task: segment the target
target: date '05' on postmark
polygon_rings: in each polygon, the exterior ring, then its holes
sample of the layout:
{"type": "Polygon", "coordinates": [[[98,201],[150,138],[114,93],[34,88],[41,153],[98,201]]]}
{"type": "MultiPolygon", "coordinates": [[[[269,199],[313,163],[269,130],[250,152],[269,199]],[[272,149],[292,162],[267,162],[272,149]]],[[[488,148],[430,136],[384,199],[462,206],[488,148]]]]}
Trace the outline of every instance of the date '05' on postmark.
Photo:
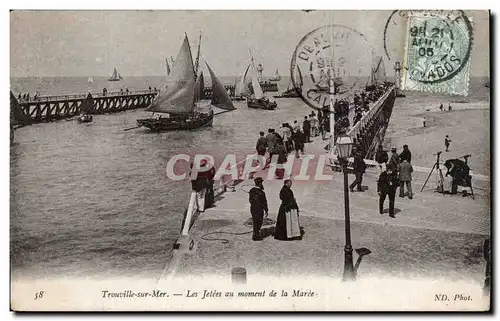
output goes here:
{"type": "Polygon", "coordinates": [[[454,15],[443,15],[432,13],[416,13],[408,16],[408,26],[404,62],[405,68],[403,74],[403,89],[412,90],[437,93],[454,94],[467,96],[469,80],[470,61],[473,37],[471,23],[468,17],[460,10],[454,15]]]}

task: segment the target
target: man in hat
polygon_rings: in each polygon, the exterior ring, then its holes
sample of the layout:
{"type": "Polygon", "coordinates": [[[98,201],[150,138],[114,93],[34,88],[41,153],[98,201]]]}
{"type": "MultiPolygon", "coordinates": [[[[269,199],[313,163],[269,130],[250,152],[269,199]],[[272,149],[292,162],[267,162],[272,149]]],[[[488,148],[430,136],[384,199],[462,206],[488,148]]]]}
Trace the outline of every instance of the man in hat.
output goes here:
{"type": "Polygon", "coordinates": [[[266,164],[266,168],[268,166],[272,159],[272,156],[277,153],[276,152],[277,137],[274,133],[274,129],[270,128],[268,129],[268,133],[266,137],[267,141],[267,147],[269,155],[269,159],[266,164]]]}
{"type": "Polygon", "coordinates": [[[256,150],[258,154],[259,155],[264,156],[266,152],[268,142],[266,136],[265,138],[265,133],[261,131],[259,139],[257,141],[256,146],[256,150]]]}
{"type": "Polygon", "coordinates": [[[409,149],[408,145],[404,144],[406,145],[403,145],[403,150],[400,154],[399,156],[401,164],[405,159],[409,162],[407,163],[411,163],[411,151],[409,149]]]}
{"type": "Polygon", "coordinates": [[[310,141],[310,135],[311,125],[310,121],[309,121],[307,116],[304,117],[303,126],[303,130],[305,143],[309,143],[310,141]]]}
{"type": "Polygon", "coordinates": [[[357,187],[357,191],[362,192],[363,192],[362,185],[362,179],[366,169],[366,164],[363,159],[358,153],[354,157],[353,168],[355,176],[355,180],[349,187],[351,192],[354,192],[354,187],[358,186],[357,187]]]}
{"type": "Polygon", "coordinates": [[[452,142],[450,138],[449,139],[449,135],[446,135],[445,138],[445,142],[446,152],[450,151],[449,150],[450,143],[452,142]]]}
{"type": "Polygon", "coordinates": [[[263,222],[264,212],[267,217],[268,211],[267,199],[264,191],[263,180],[260,176],[254,179],[255,185],[249,192],[250,211],[252,216],[253,226],[253,235],[252,240],[259,241],[263,239],[260,234],[260,230],[262,226],[263,222]]]}
{"type": "Polygon", "coordinates": [[[389,196],[389,217],[395,218],[394,212],[395,198],[396,190],[399,185],[399,182],[397,178],[397,175],[392,164],[388,164],[386,170],[382,172],[377,182],[377,191],[379,195],[379,213],[383,215],[384,201],[385,203],[386,196],[389,196]]]}
{"type": "Polygon", "coordinates": [[[388,165],[391,164],[395,170],[396,169],[397,169],[400,163],[400,158],[397,152],[397,148],[392,146],[391,151],[392,152],[389,160],[388,165]]]}

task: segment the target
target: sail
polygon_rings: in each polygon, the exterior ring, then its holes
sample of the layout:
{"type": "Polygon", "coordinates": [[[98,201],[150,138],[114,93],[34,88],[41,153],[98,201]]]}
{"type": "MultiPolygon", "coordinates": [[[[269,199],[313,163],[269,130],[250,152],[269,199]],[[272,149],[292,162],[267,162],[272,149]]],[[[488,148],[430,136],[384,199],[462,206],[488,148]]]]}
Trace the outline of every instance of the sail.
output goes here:
{"type": "Polygon", "coordinates": [[[92,114],[94,111],[94,100],[91,94],[89,93],[85,100],[82,103],[80,107],[80,113],[87,114],[92,114]]]}
{"type": "Polygon", "coordinates": [[[240,80],[236,85],[235,90],[235,96],[239,97],[244,96],[249,96],[250,94],[250,90],[246,82],[246,78],[248,71],[250,67],[250,63],[245,70],[240,80]]]}
{"type": "Polygon", "coordinates": [[[116,79],[118,76],[117,75],[117,71],[115,67],[113,73],[111,77],[112,79],[116,79]]]}
{"type": "Polygon", "coordinates": [[[193,111],[194,107],[194,99],[195,77],[193,61],[188,38],[186,34],[179,52],[175,60],[175,63],[170,74],[167,78],[167,84],[154,99],[150,106],[146,109],[147,111],[163,113],[189,113],[193,111]]]}
{"type": "Polygon", "coordinates": [[[273,77],[274,80],[279,80],[277,81],[281,80],[281,77],[277,68],[276,71],[273,77]]]}
{"type": "Polygon", "coordinates": [[[255,96],[256,99],[260,99],[264,97],[264,94],[260,85],[259,82],[253,63],[252,65],[252,85],[255,96]]]}
{"type": "Polygon", "coordinates": [[[21,108],[19,103],[14,95],[11,90],[10,95],[10,119],[11,125],[16,126],[23,126],[29,124],[31,120],[30,117],[25,114],[21,108]]]}
{"type": "Polygon", "coordinates": [[[93,77],[89,77],[88,80],[89,83],[93,83],[93,77]]]}
{"type": "Polygon", "coordinates": [[[379,83],[387,81],[386,77],[385,68],[383,60],[383,58],[379,56],[376,56],[374,60],[370,77],[368,84],[371,85],[375,85],[379,83]]]}
{"type": "Polygon", "coordinates": [[[205,88],[204,82],[204,78],[203,73],[202,71],[198,77],[197,77],[194,90],[194,102],[197,102],[203,99],[204,97],[204,86],[205,88]]]}
{"type": "Polygon", "coordinates": [[[170,66],[168,60],[168,58],[165,58],[167,71],[167,76],[170,75],[171,71],[170,66]]]}
{"type": "Polygon", "coordinates": [[[217,77],[206,61],[204,61],[209,71],[212,83],[212,97],[211,104],[216,107],[226,110],[232,110],[236,109],[233,104],[223,85],[217,77]]]}

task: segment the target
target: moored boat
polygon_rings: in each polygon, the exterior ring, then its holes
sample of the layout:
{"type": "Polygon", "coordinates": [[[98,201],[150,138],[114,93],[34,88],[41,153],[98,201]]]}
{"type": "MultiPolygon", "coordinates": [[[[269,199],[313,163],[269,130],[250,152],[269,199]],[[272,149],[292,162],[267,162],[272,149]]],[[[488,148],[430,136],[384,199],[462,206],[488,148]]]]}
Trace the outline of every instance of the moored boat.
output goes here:
{"type": "Polygon", "coordinates": [[[212,94],[211,101],[207,104],[203,104],[204,79],[202,71],[197,78],[199,62],[201,35],[198,47],[198,53],[194,65],[187,35],[186,35],[183,42],[172,69],[167,79],[167,84],[154,99],[150,106],[146,110],[160,115],[155,118],[138,119],[136,124],[140,127],[145,127],[153,131],[190,130],[212,126],[214,114],[212,106],[228,111],[235,109],[227,93],[222,84],[206,61],[205,62],[212,81],[212,94]]]}

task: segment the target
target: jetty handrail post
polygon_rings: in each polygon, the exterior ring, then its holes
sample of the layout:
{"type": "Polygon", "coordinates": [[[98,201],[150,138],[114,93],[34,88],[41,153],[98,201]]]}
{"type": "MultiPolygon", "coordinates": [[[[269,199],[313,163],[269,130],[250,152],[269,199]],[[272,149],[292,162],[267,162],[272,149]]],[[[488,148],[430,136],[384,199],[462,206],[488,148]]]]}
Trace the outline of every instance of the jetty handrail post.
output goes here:
{"type": "Polygon", "coordinates": [[[345,227],[345,234],[344,261],[343,281],[351,281],[355,280],[355,276],[353,260],[353,249],[351,244],[350,221],[349,196],[348,187],[348,175],[347,170],[348,158],[351,154],[353,145],[353,142],[349,135],[339,137],[336,144],[338,151],[338,160],[342,167],[344,182],[345,227]]]}

